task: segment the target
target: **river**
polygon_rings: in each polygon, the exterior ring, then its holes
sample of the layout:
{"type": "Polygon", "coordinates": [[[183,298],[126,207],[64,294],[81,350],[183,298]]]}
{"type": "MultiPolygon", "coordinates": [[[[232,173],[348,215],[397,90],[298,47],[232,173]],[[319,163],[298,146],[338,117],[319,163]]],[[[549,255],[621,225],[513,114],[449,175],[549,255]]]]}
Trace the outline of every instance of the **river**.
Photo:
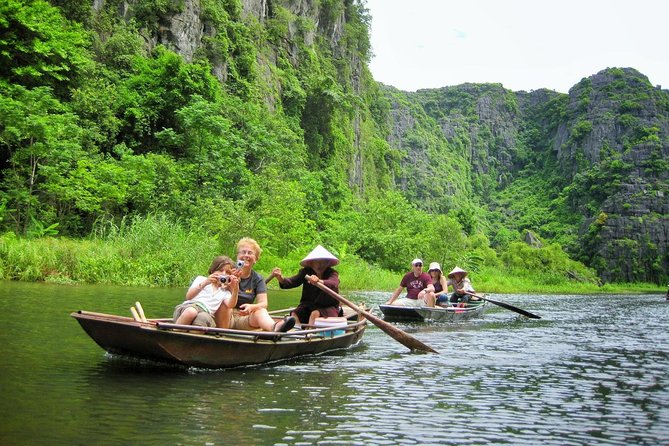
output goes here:
{"type": "MultiPolygon", "coordinates": [[[[352,349],[260,367],[229,370],[197,370],[171,367],[105,354],[68,314],[79,309],[128,315],[133,302],[141,301],[148,317],[169,317],[186,290],[0,282],[0,306],[3,327],[0,331],[0,445],[156,444],[165,445],[398,445],[538,445],[669,445],[669,303],[660,295],[621,296],[497,295],[488,296],[543,316],[541,320],[530,320],[500,307],[490,306],[483,318],[459,323],[397,323],[398,327],[439,351],[439,355],[413,353],[371,324],[360,344],[352,349]]],[[[271,308],[281,308],[296,303],[298,293],[270,291],[271,308]]],[[[385,300],[387,293],[347,293],[352,300],[372,306],[385,300]]]]}

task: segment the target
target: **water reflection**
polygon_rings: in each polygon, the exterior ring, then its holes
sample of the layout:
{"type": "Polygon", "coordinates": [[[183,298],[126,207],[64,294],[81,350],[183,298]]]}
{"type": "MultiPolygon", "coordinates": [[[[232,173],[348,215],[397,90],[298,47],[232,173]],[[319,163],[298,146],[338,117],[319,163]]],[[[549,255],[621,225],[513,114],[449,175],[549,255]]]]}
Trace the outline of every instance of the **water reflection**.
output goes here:
{"type": "MultiPolygon", "coordinates": [[[[4,322],[0,335],[0,381],[3,422],[0,426],[0,444],[164,443],[171,444],[460,444],[581,445],[666,444],[669,433],[669,393],[665,378],[669,363],[669,338],[666,327],[669,305],[661,296],[491,296],[541,315],[542,320],[530,320],[498,307],[490,307],[484,318],[458,323],[396,324],[442,354],[413,354],[376,327],[369,327],[362,343],[357,348],[262,367],[227,370],[195,370],[107,355],[93,343],[67,314],[79,309],[126,314],[130,305],[139,299],[150,317],[168,315],[184,290],[150,290],[107,287],[64,287],[30,284],[5,283],[0,289],[0,311],[19,315],[4,322]],[[39,433],[27,428],[40,419],[39,433]]],[[[372,306],[386,299],[388,293],[368,293],[351,296],[372,306]]],[[[284,294],[286,307],[295,296],[284,294]]]]}

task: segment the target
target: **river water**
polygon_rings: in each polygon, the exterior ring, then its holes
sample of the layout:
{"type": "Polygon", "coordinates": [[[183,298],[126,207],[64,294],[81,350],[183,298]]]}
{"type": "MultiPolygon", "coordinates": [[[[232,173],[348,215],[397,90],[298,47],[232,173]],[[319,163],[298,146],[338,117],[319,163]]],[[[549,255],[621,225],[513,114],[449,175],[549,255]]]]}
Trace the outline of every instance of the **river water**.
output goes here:
{"type": "MultiPolygon", "coordinates": [[[[0,445],[158,444],[163,445],[295,445],[492,445],[669,445],[669,303],[660,295],[623,296],[489,295],[542,316],[541,320],[529,320],[500,307],[490,306],[484,318],[458,323],[397,323],[398,327],[439,351],[440,355],[412,353],[372,324],[359,345],[347,350],[255,368],[228,370],[191,370],[107,355],[88,337],[69,313],[80,309],[129,315],[129,307],[139,299],[149,317],[170,317],[173,307],[182,300],[185,290],[92,286],[77,286],[0,282],[0,314],[4,315],[0,332],[0,445]]],[[[297,303],[298,293],[270,291],[271,308],[280,308],[297,303]]],[[[386,300],[388,293],[349,293],[348,298],[371,306],[386,300]]]]}

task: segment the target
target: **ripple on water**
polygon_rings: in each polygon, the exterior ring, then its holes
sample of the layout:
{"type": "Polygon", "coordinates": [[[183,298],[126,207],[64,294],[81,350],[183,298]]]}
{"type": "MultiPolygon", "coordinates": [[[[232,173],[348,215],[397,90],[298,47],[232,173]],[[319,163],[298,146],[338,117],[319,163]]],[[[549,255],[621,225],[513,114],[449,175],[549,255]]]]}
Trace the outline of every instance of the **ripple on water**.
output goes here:
{"type": "MultiPolygon", "coordinates": [[[[400,328],[441,352],[437,355],[413,353],[378,328],[370,324],[361,344],[352,349],[259,367],[230,370],[184,370],[108,357],[74,323],[65,330],[59,318],[49,314],[40,332],[8,320],[0,334],[3,357],[13,359],[0,365],[5,421],[0,440],[13,444],[33,444],[36,438],[20,423],[35,418],[40,419],[40,441],[51,444],[111,443],[132,444],[137,432],[169,444],[276,444],[419,445],[442,444],[587,445],[666,444],[669,437],[669,389],[666,378],[669,367],[669,304],[654,302],[652,297],[598,296],[538,296],[508,295],[492,297],[543,316],[533,321],[498,307],[491,307],[484,318],[461,323],[395,324],[400,328]]],[[[388,297],[380,293],[365,301],[377,303],[388,297]]],[[[35,301],[27,300],[26,314],[34,314],[35,301]]]]}

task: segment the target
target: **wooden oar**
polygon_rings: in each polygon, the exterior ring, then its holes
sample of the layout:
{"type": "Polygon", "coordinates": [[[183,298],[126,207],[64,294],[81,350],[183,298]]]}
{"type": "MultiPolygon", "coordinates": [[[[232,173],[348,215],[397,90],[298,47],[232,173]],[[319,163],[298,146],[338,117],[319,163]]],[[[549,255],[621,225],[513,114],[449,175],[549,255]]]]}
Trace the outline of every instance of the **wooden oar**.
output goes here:
{"type": "Polygon", "coordinates": [[[290,307],[288,308],[280,309],[268,311],[269,314],[272,315],[277,314],[281,314],[285,313],[288,314],[296,308],[294,307],[290,307]]]}
{"type": "Polygon", "coordinates": [[[484,297],[468,291],[464,291],[465,294],[475,297],[482,300],[487,301],[493,304],[497,305],[525,316],[529,318],[537,319],[541,319],[541,317],[537,315],[516,307],[504,302],[498,301],[484,297]]]}
{"type": "MultiPolygon", "coordinates": [[[[357,306],[345,298],[329,288],[319,281],[316,286],[340,302],[348,306],[363,316],[387,334],[403,345],[412,350],[416,350],[433,353],[438,353],[437,351],[401,330],[366,311],[357,306]]],[[[310,276],[306,276],[307,280],[310,276]]]]}

